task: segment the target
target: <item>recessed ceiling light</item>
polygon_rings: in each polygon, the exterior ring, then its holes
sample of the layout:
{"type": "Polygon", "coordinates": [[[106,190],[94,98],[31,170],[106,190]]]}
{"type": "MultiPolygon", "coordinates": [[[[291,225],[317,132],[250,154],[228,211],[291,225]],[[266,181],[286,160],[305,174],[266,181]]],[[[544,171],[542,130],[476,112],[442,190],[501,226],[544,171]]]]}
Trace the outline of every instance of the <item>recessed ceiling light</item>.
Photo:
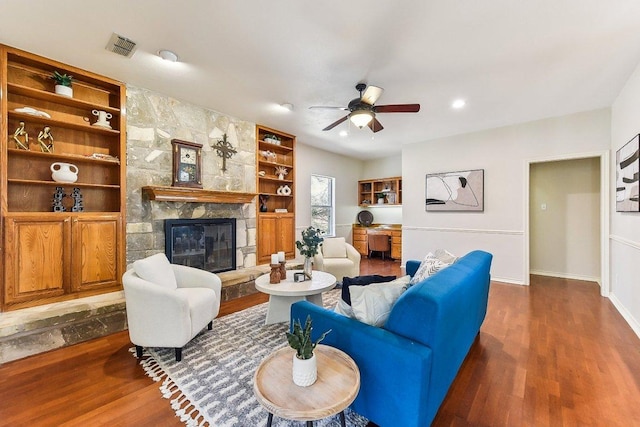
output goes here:
{"type": "Polygon", "coordinates": [[[345,130],[343,130],[339,132],[339,134],[341,137],[345,137],[348,136],[348,132],[345,130]]]}
{"type": "Polygon", "coordinates": [[[279,106],[286,110],[291,111],[293,111],[294,107],[295,106],[291,103],[283,103],[279,106]]]}
{"type": "Polygon", "coordinates": [[[459,109],[463,108],[466,104],[466,101],[463,99],[458,99],[454,101],[453,102],[451,106],[455,109],[459,109]]]}
{"type": "Polygon", "coordinates": [[[158,54],[162,59],[172,62],[177,62],[178,60],[178,56],[173,52],[169,50],[160,50],[159,49],[158,54]]]}

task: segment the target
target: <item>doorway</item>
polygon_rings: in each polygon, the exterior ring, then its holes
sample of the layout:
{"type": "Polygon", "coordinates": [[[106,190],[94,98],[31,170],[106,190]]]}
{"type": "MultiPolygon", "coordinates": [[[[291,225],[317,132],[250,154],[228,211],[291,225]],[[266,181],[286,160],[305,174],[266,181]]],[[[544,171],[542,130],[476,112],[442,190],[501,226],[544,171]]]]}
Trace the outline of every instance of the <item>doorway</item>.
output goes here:
{"type": "Polygon", "coordinates": [[[529,275],[534,274],[583,280],[596,281],[600,285],[601,295],[607,296],[609,292],[608,235],[609,212],[608,205],[608,183],[609,175],[608,152],[532,160],[526,164],[525,253],[525,284],[529,285],[529,275]]]}

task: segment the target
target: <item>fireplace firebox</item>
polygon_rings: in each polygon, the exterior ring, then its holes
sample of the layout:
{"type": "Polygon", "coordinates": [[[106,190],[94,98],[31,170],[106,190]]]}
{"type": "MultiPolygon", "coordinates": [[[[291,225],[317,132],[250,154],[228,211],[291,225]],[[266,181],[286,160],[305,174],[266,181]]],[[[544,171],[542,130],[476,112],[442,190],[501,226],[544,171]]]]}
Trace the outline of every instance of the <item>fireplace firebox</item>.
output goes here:
{"type": "Polygon", "coordinates": [[[165,220],[165,253],[171,263],[184,265],[197,268],[216,273],[236,269],[236,218],[224,218],[222,219],[173,219],[165,220]]]}

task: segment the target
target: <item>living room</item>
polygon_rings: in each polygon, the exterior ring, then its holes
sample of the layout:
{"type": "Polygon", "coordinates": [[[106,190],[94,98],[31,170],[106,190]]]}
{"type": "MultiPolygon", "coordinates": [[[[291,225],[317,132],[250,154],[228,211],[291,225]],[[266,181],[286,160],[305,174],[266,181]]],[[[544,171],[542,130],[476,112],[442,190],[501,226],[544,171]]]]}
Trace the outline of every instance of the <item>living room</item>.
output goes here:
{"type": "MultiPolygon", "coordinates": [[[[310,175],[335,177],[335,234],[352,241],[351,229],[361,208],[357,203],[358,180],[402,176],[402,207],[370,207],[376,223],[402,224],[402,264],[441,247],[460,255],[479,248],[493,254],[492,280],[517,286],[528,286],[533,272],[598,283],[602,299],[612,304],[635,334],[640,337],[640,293],[635,272],[640,247],[639,214],[616,211],[616,152],[639,133],[637,97],[640,93],[640,46],[634,40],[634,18],[640,11],[634,2],[586,7],[579,2],[563,2],[559,11],[548,1],[544,6],[491,4],[460,9],[413,2],[406,9],[362,2],[347,6],[309,6],[308,10],[297,4],[234,6],[226,5],[186,6],[179,14],[171,5],[112,3],[99,12],[79,2],[66,2],[55,9],[43,1],[25,2],[9,1],[0,6],[3,17],[13,17],[3,27],[0,43],[120,80],[126,84],[127,175],[126,264],[161,250],[155,222],[168,217],[166,208],[142,198],[141,188],[171,179],[171,138],[203,143],[205,183],[208,189],[256,193],[255,170],[244,173],[255,159],[255,124],[265,125],[297,136],[295,179],[295,236],[311,224],[310,175]],[[532,219],[543,210],[533,196],[536,184],[532,174],[537,166],[584,160],[594,161],[589,173],[597,180],[588,216],[581,203],[564,209],[567,224],[561,233],[549,233],[532,219]],[[471,213],[425,212],[425,174],[472,169],[484,169],[484,211],[471,213]],[[376,133],[344,123],[327,133],[321,129],[342,116],[343,112],[308,109],[317,105],[344,106],[358,94],[353,87],[361,80],[385,88],[380,104],[419,102],[422,107],[419,114],[378,114],[385,129],[376,133]],[[215,128],[229,135],[239,153],[229,160],[230,172],[220,173],[221,161],[212,148],[210,133],[215,128]],[[113,30],[138,42],[138,50],[129,60],[104,49],[113,30]],[[158,49],[175,49],[180,62],[167,65],[156,56],[158,49]],[[448,17],[454,27],[472,27],[460,35],[443,25],[436,26],[433,16],[448,17]],[[409,50],[414,37],[421,39],[420,63],[409,50]],[[286,102],[293,103],[293,111],[274,112],[268,106],[286,102]],[[455,111],[448,106],[455,97],[467,98],[467,106],[455,111]],[[198,64],[199,56],[215,56],[215,66],[198,64]],[[190,76],[211,80],[211,88],[189,81],[190,76]],[[563,233],[561,245],[550,239],[536,247],[535,239],[549,239],[563,233]],[[547,265],[537,262],[545,253],[554,258],[547,265]],[[314,46],[336,44],[331,54],[314,46]],[[190,46],[200,36],[208,46],[190,46]],[[221,27],[205,38],[206,27],[221,27]],[[231,169],[245,161],[243,172],[231,169]],[[291,24],[290,30],[268,28],[291,24]],[[342,138],[338,131],[347,129],[350,135],[342,138]],[[465,60],[443,50],[457,51],[465,60]],[[288,73],[306,76],[297,81],[288,73]],[[255,105],[244,114],[245,103],[255,105]],[[232,44],[224,37],[242,40],[232,44]],[[564,266],[552,263],[565,258],[564,266]]],[[[255,240],[255,213],[242,216],[248,240],[238,267],[252,267],[259,263],[251,255],[255,240]]],[[[174,206],[171,216],[192,215],[188,207],[174,206]]]]}

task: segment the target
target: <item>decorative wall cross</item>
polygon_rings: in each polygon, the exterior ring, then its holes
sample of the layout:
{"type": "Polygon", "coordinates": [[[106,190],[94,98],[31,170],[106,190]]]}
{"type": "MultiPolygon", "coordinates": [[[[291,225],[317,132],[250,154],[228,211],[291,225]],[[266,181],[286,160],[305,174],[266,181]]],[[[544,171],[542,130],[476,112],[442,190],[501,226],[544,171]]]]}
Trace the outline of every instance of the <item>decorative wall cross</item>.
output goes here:
{"type": "Polygon", "coordinates": [[[223,139],[218,141],[213,148],[215,148],[218,156],[223,158],[222,172],[226,171],[226,160],[231,158],[237,152],[233,147],[229,141],[227,141],[227,133],[223,134],[223,139]]]}

